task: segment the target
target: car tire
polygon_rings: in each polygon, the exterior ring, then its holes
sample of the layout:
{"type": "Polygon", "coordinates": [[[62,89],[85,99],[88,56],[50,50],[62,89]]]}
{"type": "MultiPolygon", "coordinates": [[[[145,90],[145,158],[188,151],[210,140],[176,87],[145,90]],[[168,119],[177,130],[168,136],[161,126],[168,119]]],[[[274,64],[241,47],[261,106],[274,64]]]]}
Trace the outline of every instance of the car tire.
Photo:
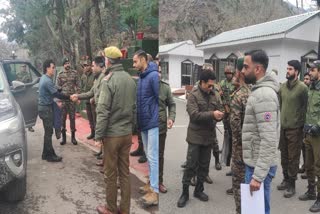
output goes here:
{"type": "Polygon", "coordinates": [[[23,200],[26,194],[26,176],[22,177],[24,178],[17,179],[11,182],[3,191],[3,199],[9,202],[14,202],[23,200]]]}

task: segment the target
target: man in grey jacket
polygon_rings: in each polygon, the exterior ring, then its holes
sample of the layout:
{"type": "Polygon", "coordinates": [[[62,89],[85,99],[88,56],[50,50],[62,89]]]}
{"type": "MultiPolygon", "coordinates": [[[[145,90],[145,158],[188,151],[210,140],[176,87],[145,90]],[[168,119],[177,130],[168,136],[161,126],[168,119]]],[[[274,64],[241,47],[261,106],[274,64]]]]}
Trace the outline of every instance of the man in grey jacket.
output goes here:
{"type": "Polygon", "coordinates": [[[248,84],[253,84],[252,91],[248,99],[245,114],[244,122],[242,132],[243,159],[245,164],[245,182],[250,185],[250,190],[251,192],[259,190],[262,182],[264,183],[265,209],[266,214],[270,214],[270,188],[272,179],[275,175],[276,171],[277,155],[277,145],[279,141],[280,129],[280,111],[278,98],[279,84],[276,79],[266,73],[269,59],[266,53],[261,50],[253,50],[245,54],[243,70],[245,78],[245,82],[248,84]]]}

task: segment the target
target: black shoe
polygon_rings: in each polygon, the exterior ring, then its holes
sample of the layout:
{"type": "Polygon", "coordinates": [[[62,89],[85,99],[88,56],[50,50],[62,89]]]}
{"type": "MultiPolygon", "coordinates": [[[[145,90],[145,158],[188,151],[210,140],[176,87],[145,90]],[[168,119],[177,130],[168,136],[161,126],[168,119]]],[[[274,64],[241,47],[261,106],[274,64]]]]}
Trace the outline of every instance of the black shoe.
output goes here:
{"type": "Polygon", "coordinates": [[[179,199],[177,203],[177,206],[180,208],[185,207],[186,204],[189,199],[189,185],[183,184],[183,192],[179,199]]]}
{"type": "Polygon", "coordinates": [[[286,190],[287,189],[289,185],[288,181],[284,179],[281,183],[281,184],[277,186],[277,189],[280,190],[286,190]]]}
{"type": "Polygon", "coordinates": [[[315,200],[317,198],[315,188],[314,186],[310,186],[309,184],[308,189],[308,191],[304,194],[300,196],[299,195],[299,200],[304,201],[311,200],[315,200]]]}
{"type": "Polygon", "coordinates": [[[293,181],[290,181],[287,189],[285,190],[284,195],[285,198],[290,198],[295,195],[296,191],[295,190],[295,180],[291,180],[293,181]]]}
{"type": "Polygon", "coordinates": [[[301,175],[301,179],[307,179],[307,175],[305,173],[301,175]]]}
{"type": "Polygon", "coordinates": [[[48,156],[46,160],[49,162],[61,162],[62,161],[62,157],[56,156],[52,155],[54,156],[49,157],[48,156]]]}
{"type": "Polygon", "coordinates": [[[226,190],[226,194],[231,195],[233,195],[234,194],[233,189],[234,188],[230,188],[226,190]]]}
{"type": "Polygon", "coordinates": [[[299,168],[298,173],[300,173],[301,174],[305,172],[305,168],[304,167],[300,167],[302,168],[299,168]]]}
{"type": "Polygon", "coordinates": [[[181,168],[186,168],[187,162],[185,161],[181,166],[181,168]]]}
{"type": "Polygon", "coordinates": [[[217,170],[221,170],[222,168],[221,164],[219,162],[215,164],[215,169],[217,170]]]}
{"type": "Polygon", "coordinates": [[[88,136],[87,137],[88,140],[93,139],[94,139],[95,135],[95,130],[93,129],[91,129],[91,134],[88,136]]]}
{"type": "Polygon", "coordinates": [[[205,179],[205,182],[209,184],[212,184],[213,182],[211,178],[210,178],[208,174],[205,179]]]}
{"type": "Polygon", "coordinates": [[[141,156],[138,160],[139,163],[143,163],[147,162],[147,159],[145,155],[141,156]]]}
{"type": "Polygon", "coordinates": [[[320,212],[320,199],[319,197],[311,207],[310,207],[309,211],[312,212],[320,212]]]}
{"type": "Polygon", "coordinates": [[[208,195],[203,192],[204,189],[203,184],[204,183],[197,182],[194,192],[193,196],[197,198],[201,201],[208,201],[208,195]]]}
{"type": "Polygon", "coordinates": [[[30,128],[29,126],[28,131],[32,132],[36,131],[31,127],[30,128]]]}
{"type": "Polygon", "coordinates": [[[233,175],[232,171],[230,171],[226,173],[226,176],[232,176],[233,175]]]}
{"type": "Polygon", "coordinates": [[[75,131],[72,131],[71,141],[73,145],[77,145],[78,143],[76,139],[75,138],[75,131]]]}
{"type": "Polygon", "coordinates": [[[61,130],[62,138],[62,142],[61,140],[60,145],[65,145],[66,143],[66,130],[64,129],[61,130]]]}

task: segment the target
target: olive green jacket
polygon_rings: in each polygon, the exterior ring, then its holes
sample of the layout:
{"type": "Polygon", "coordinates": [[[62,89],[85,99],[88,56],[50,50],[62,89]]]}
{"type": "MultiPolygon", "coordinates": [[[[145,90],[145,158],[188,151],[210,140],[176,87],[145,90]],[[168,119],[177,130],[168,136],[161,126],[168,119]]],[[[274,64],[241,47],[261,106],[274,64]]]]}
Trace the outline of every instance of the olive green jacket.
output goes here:
{"type": "Polygon", "coordinates": [[[166,82],[160,81],[159,87],[160,85],[159,96],[159,133],[162,134],[167,132],[167,120],[169,119],[173,121],[175,121],[176,111],[176,105],[171,92],[170,86],[166,82]],[[167,116],[167,107],[169,111],[168,119],[167,116]]]}
{"type": "Polygon", "coordinates": [[[101,84],[101,88],[100,95],[98,103],[96,110],[97,114],[97,119],[95,137],[96,140],[101,140],[106,137],[119,137],[128,135],[132,133],[132,127],[135,121],[136,103],[136,85],[133,79],[128,73],[124,71],[122,64],[116,64],[109,68],[110,73],[102,80],[101,84]]]}
{"type": "Polygon", "coordinates": [[[94,81],[92,88],[88,92],[84,93],[78,94],[78,98],[81,100],[85,100],[89,99],[94,98],[95,103],[97,106],[98,102],[100,93],[101,83],[101,82],[106,75],[107,71],[104,70],[98,74],[97,73],[97,77],[94,81]]]}
{"type": "Polygon", "coordinates": [[[215,135],[216,121],[213,116],[213,111],[218,110],[223,111],[223,107],[219,93],[213,90],[209,94],[203,91],[199,85],[198,87],[194,87],[189,96],[187,102],[187,110],[190,119],[187,132],[187,136],[186,141],[191,144],[207,145],[211,145],[215,140],[215,135]]]}
{"type": "Polygon", "coordinates": [[[306,117],[306,124],[309,125],[316,125],[320,126],[320,82],[318,79],[318,81],[311,85],[308,94],[308,101],[306,117]]]}

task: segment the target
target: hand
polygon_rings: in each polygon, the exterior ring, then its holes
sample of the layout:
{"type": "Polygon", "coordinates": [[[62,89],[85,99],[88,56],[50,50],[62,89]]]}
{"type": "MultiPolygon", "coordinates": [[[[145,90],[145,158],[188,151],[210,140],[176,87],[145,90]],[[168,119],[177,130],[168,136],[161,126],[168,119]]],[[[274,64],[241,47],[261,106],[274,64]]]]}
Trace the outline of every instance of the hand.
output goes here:
{"type": "Polygon", "coordinates": [[[250,192],[252,197],[254,191],[258,191],[260,189],[261,183],[262,182],[257,181],[253,178],[252,177],[250,184],[250,192]]]}
{"type": "Polygon", "coordinates": [[[76,94],[74,94],[70,96],[70,99],[74,102],[78,101],[78,95],[76,94]]]}
{"type": "Polygon", "coordinates": [[[170,129],[171,129],[174,123],[170,118],[167,122],[167,128],[170,129]]]}
{"type": "Polygon", "coordinates": [[[214,119],[218,120],[216,121],[221,121],[223,119],[224,113],[218,110],[214,111],[213,110],[213,115],[214,119]]]}

